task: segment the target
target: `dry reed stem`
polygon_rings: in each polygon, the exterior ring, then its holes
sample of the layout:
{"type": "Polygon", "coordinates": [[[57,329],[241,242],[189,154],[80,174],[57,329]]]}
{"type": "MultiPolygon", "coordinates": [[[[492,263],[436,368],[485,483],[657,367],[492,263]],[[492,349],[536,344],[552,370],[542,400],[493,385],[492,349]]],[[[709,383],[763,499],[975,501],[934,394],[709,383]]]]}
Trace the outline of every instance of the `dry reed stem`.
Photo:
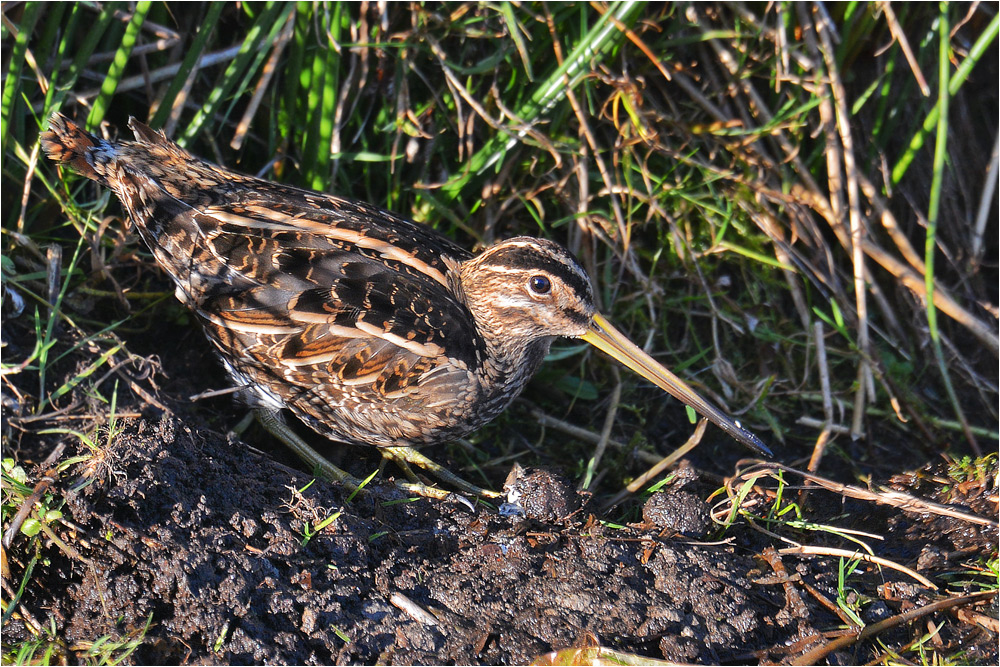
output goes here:
{"type": "MultiPolygon", "coordinates": [[[[926,97],[931,96],[931,91],[925,77],[924,77],[910,45],[889,1],[882,0],[877,3],[886,20],[887,24],[896,43],[898,43],[919,86],[922,94],[926,97]]],[[[891,43],[884,48],[889,49],[891,43]]]]}
{"type": "Polygon", "coordinates": [[[973,238],[971,246],[971,256],[970,265],[977,271],[982,260],[983,248],[983,241],[989,216],[995,197],[998,179],[998,159],[1000,159],[1000,132],[994,139],[991,161],[985,177],[979,206],[977,212],[973,238]]]}
{"type": "Polygon", "coordinates": [[[860,437],[862,433],[866,392],[870,401],[875,401],[875,390],[869,359],[871,355],[869,334],[865,261],[862,246],[865,236],[861,218],[858,180],[850,122],[851,117],[847,104],[847,95],[840,77],[830,36],[832,26],[825,15],[816,24],[816,31],[820,38],[821,51],[826,65],[830,89],[834,102],[835,116],[841,144],[841,156],[846,176],[847,200],[850,224],[852,261],[856,309],[858,320],[858,347],[860,352],[858,374],[858,386],[856,390],[852,423],[852,437],[860,437]]]}
{"type": "MultiPolygon", "coordinates": [[[[813,337],[817,350],[817,364],[823,401],[824,420],[822,429],[815,443],[807,468],[811,472],[815,473],[819,468],[826,446],[833,431],[833,403],[830,388],[830,377],[823,331],[823,324],[820,320],[813,324],[813,337]]],[[[804,503],[806,499],[806,490],[799,495],[799,502],[804,503]]]]}
{"type": "Polygon", "coordinates": [[[878,635],[883,632],[931,614],[961,605],[972,603],[996,594],[996,591],[986,591],[963,596],[947,598],[897,615],[865,627],[856,634],[841,637],[815,649],[808,651],[797,658],[790,664],[797,665],[818,665],[822,659],[834,652],[845,648],[861,641],[878,635]]]}
{"type": "Polygon", "coordinates": [[[240,149],[245,139],[249,126],[255,115],[268,89],[269,84],[276,70],[278,61],[294,32],[295,22],[295,12],[290,12],[285,25],[275,43],[267,62],[263,66],[260,78],[244,113],[235,130],[233,138],[229,145],[235,150],[240,149]]]}
{"type": "Polygon", "coordinates": [[[405,613],[416,622],[429,626],[437,626],[439,621],[429,612],[406,596],[397,591],[390,595],[389,602],[405,613]]]}
{"type": "Polygon", "coordinates": [[[852,498],[895,507],[903,511],[940,515],[976,525],[991,526],[1000,526],[1000,522],[994,519],[956,510],[952,507],[892,490],[872,491],[864,488],[840,483],[811,473],[773,462],[762,462],[742,471],[736,479],[747,479],[773,470],[792,473],[828,491],[852,498]]]}
{"type": "Polygon", "coordinates": [[[609,406],[605,418],[600,438],[589,461],[585,479],[586,485],[581,484],[582,490],[588,490],[594,481],[592,476],[599,466],[611,437],[611,433],[615,423],[615,419],[620,402],[622,385],[617,368],[613,371],[616,381],[609,400],[609,406]]]}
{"type": "Polygon", "coordinates": [[[799,546],[779,549],[778,553],[782,555],[825,556],[839,557],[854,560],[860,560],[865,562],[883,566],[905,574],[927,587],[936,590],[937,586],[924,576],[909,568],[886,558],[865,553],[859,551],[818,546],[799,546]]]}
{"type": "MultiPolygon", "coordinates": [[[[590,155],[597,166],[603,182],[607,191],[607,196],[611,204],[618,230],[620,235],[619,254],[625,256],[629,254],[630,244],[630,228],[626,223],[619,199],[614,187],[614,181],[604,159],[595,134],[591,128],[586,115],[571,85],[568,71],[564,76],[566,87],[565,93],[579,124],[579,132],[583,135],[590,150],[590,155]]],[[[562,47],[549,12],[546,7],[547,26],[553,39],[553,49],[558,65],[562,66],[564,60],[562,47]]],[[[631,32],[612,16],[612,20],[616,26],[627,34],[631,32]]]]}
{"type": "MultiPolygon", "coordinates": [[[[601,440],[601,435],[549,415],[537,408],[532,408],[531,413],[540,426],[552,428],[565,434],[591,444],[596,444],[601,440]]],[[[655,464],[663,458],[648,451],[636,450],[635,455],[638,459],[647,464],[655,464]]],[[[624,451],[629,449],[629,445],[613,439],[609,439],[608,444],[616,449],[624,451]]]]}
{"type": "Polygon", "coordinates": [[[701,418],[694,431],[685,444],[672,452],[667,456],[656,462],[653,466],[637,477],[621,491],[606,502],[601,508],[600,513],[604,514],[617,505],[646,486],[650,481],[658,476],[665,470],[691,451],[700,444],[708,423],[707,419],[701,418]]]}

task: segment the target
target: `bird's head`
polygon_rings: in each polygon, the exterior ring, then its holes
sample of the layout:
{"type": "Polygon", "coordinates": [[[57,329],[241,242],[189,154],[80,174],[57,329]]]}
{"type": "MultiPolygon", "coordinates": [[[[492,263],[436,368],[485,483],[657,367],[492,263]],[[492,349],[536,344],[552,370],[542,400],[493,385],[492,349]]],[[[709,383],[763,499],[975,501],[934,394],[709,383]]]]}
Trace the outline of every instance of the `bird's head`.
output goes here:
{"type": "Polygon", "coordinates": [[[587,273],[568,250],[551,241],[529,237],[516,237],[496,244],[461,265],[461,285],[467,302],[484,334],[493,335],[509,343],[549,340],[559,336],[580,337],[587,331],[596,312],[592,286],[587,273]]]}
{"type": "Polygon", "coordinates": [[[581,338],[693,408],[742,443],[763,454],[770,455],[770,451],[755,435],[703,398],[677,376],[656,361],[617,330],[596,310],[591,282],[578,260],[567,250],[554,242],[530,237],[516,237],[496,244],[460,266],[459,276],[466,303],[476,319],[480,331],[496,351],[508,351],[513,358],[529,350],[544,353],[552,339],[559,336],[581,338]]]}

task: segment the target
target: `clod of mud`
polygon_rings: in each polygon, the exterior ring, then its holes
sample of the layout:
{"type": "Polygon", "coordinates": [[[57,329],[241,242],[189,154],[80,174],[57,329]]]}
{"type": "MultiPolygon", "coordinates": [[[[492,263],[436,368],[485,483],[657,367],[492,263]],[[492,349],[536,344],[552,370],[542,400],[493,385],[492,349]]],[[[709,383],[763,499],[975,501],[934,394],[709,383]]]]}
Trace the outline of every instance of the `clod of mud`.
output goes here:
{"type": "Polygon", "coordinates": [[[645,521],[658,527],[693,538],[701,538],[706,536],[711,525],[709,509],[703,499],[694,494],[684,490],[673,490],[665,492],[653,494],[643,506],[642,513],[645,521]]]}
{"type": "Polygon", "coordinates": [[[569,481],[560,473],[542,469],[525,469],[515,463],[504,484],[504,490],[509,504],[518,510],[512,513],[533,520],[555,522],[567,519],[581,509],[582,500],[569,481]]]}

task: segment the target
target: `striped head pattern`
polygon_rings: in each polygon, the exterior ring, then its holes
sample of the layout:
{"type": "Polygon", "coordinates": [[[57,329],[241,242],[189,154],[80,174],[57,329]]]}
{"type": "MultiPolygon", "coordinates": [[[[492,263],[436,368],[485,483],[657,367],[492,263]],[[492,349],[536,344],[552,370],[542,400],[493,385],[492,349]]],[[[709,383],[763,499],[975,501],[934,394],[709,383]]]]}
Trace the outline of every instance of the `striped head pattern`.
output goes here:
{"type": "Polygon", "coordinates": [[[481,331],[493,333],[495,337],[509,342],[548,339],[558,336],[578,337],[588,330],[595,313],[593,290],[588,274],[569,251],[554,242],[532,237],[516,237],[495,244],[474,258],[463,263],[460,268],[461,286],[466,303],[479,323],[481,331]]]}

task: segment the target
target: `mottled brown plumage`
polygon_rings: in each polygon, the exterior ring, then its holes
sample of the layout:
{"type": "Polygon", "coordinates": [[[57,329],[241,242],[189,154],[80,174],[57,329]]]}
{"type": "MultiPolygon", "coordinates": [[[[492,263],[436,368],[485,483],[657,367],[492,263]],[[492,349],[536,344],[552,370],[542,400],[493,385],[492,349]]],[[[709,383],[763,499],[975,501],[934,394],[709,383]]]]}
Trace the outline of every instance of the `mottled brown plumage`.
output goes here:
{"type": "Polygon", "coordinates": [[[595,312],[591,285],[585,272],[567,250],[550,241],[522,236],[496,244],[475,257],[431,229],[363,203],[236,174],[194,156],[135,119],[129,122],[137,141],[109,142],[87,133],[57,113],[41,142],[49,157],[112,189],[123,203],[138,233],[176,284],[176,296],[196,313],[246,402],[273,415],[285,407],[317,431],[336,441],[385,447],[425,445],[460,437],[494,418],[516,397],[537,369],[555,336],[581,337],[600,347],[708,416],[742,442],[759,449],[761,441],[702,399],[619,335],[595,312]]]}

